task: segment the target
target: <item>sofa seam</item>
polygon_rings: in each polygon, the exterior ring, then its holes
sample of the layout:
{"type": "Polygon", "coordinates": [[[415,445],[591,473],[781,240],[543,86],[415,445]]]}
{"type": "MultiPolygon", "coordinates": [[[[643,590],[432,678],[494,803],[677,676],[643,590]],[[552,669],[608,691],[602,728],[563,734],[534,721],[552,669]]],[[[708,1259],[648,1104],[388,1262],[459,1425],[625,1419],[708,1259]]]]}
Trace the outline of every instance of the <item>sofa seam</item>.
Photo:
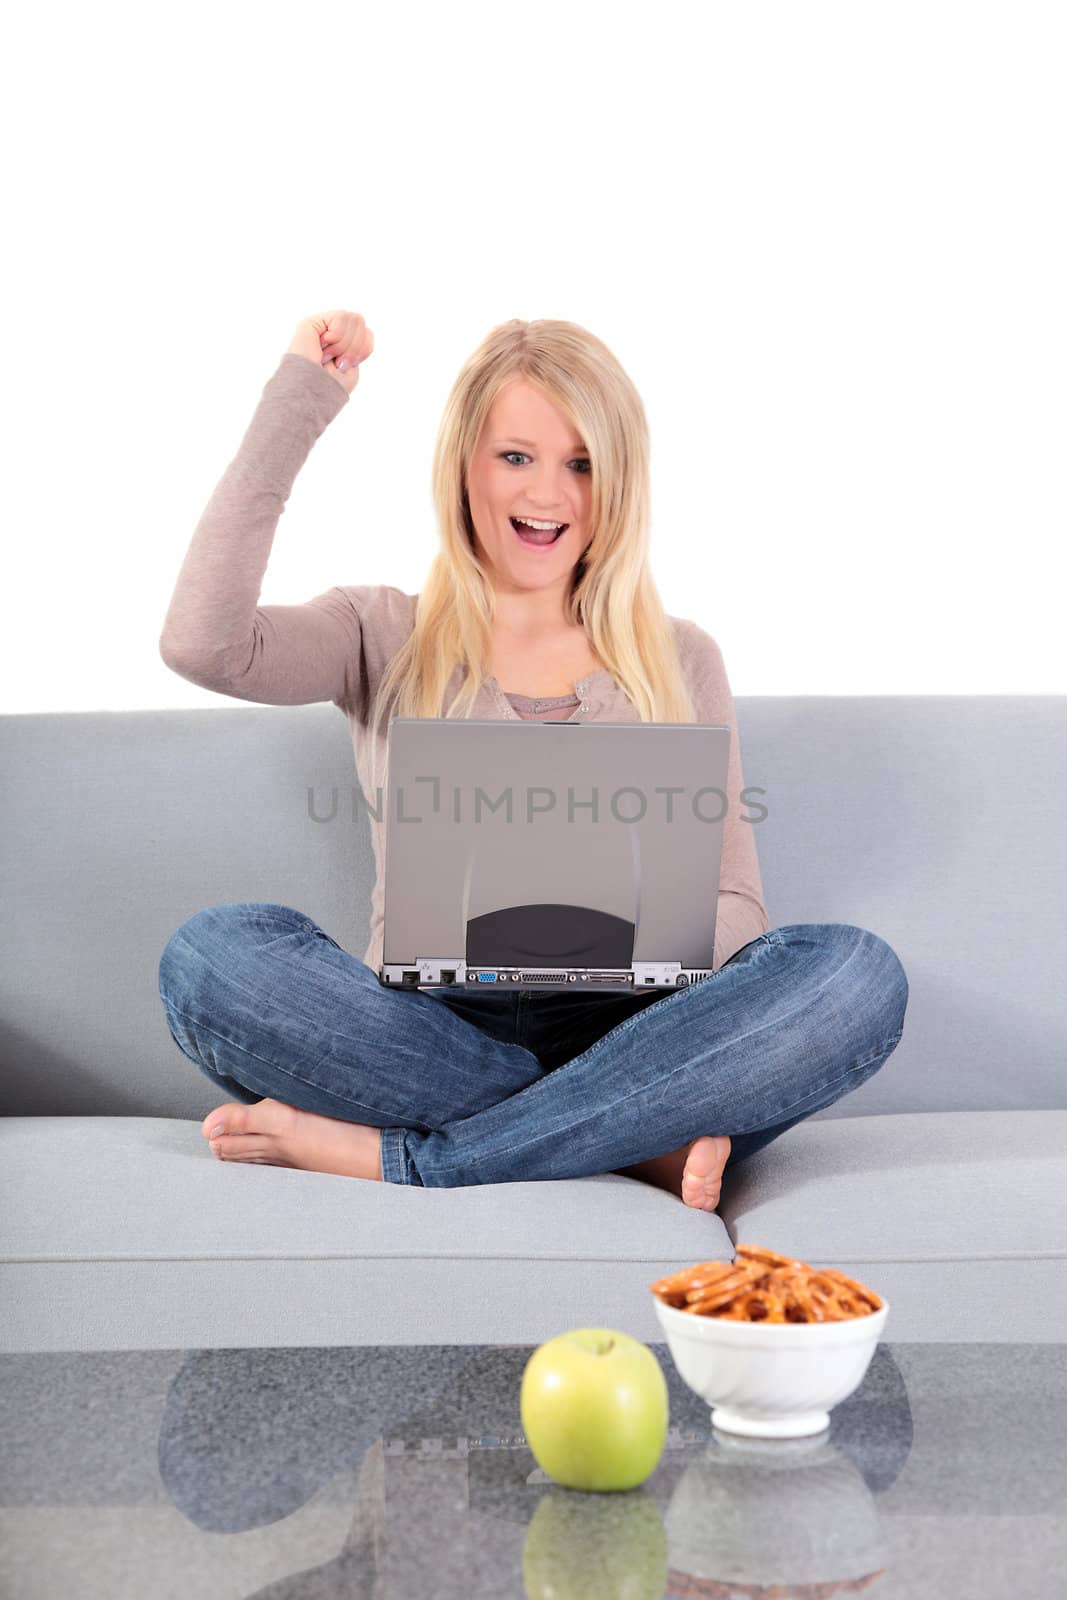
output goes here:
{"type": "MultiPolygon", "coordinates": [[[[305,1252],[291,1254],[267,1253],[262,1254],[164,1255],[24,1256],[5,1255],[0,1260],[0,1268],[12,1264],[79,1264],[142,1262],[217,1262],[350,1261],[370,1264],[395,1260],[442,1261],[464,1261],[474,1264],[491,1261],[534,1263],[597,1263],[616,1266],[643,1265],[655,1266],[674,1257],[665,1254],[646,1257],[607,1257],[572,1253],[556,1256],[516,1255],[515,1251],[475,1255],[456,1253],[398,1251],[373,1255],[344,1253],[305,1252]]],[[[931,1265],[955,1262],[970,1263],[1030,1261],[1058,1261],[1067,1259],[1067,1249],[1048,1252],[1003,1253],[975,1255],[876,1256],[869,1253],[835,1256],[835,1260],[883,1265],[931,1265]]]]}

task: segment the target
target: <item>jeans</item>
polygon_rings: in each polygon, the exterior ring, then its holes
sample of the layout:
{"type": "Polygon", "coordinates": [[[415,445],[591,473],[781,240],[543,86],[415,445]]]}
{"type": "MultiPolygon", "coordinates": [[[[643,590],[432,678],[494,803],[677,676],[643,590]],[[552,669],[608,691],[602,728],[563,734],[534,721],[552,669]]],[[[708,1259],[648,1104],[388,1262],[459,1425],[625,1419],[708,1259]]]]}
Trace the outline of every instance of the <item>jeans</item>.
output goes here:
{"type": "Polygon", "coordinates": [[[383,1181],[434,1187],[570,1178],[612,1172],[676,1149],[703,1134],[729,1134],[735,1165],[805,1118],[857,1088],[878,1070],[901,1038],[908,993],[905,971],[891,947],[875,933],[844,923],[786,925],[764,933],[738,951],[709,978],[676,991],[586,996],[564,992],[467,993],[390,988],[306,915],[279,903],[216,904],[194,913],[171,935],[159,962],[159,990],[171,1036],[185,1055],[233,1100],[251,1104],[267,1096],[310,1112],[380,1127],[383,1181]]]}

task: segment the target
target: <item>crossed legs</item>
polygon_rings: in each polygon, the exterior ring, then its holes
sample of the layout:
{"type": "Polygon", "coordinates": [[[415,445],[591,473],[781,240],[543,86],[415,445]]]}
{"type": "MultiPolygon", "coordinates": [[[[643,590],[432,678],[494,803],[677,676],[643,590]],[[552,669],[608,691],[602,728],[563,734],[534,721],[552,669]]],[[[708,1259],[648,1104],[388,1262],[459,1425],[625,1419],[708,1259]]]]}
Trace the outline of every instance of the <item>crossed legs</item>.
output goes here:
{"type": "Polygon", "coordinates": [[[773,930],[743,948],[708,981],[647,1004],[552,1073],[509,1036],[504,1022],[474,1027],[425,992],[390,990],[303,914],[286,907],[255,903],[206,908],[180,925],[160,962],[160,990],[173,1038],[190,1058],[231,1097],[203,1122],[205,1138],[221,1123],[218,1157],[342,1172],[347,1175],[432,1186],[564,1177],[616,1170],[672,1190],[687,1202],[714,1209],[726,1158],[738,1160],[866,1080],[886,1059],[901,1036],[908,987],[902,966],[890,947],[874,933],[845,924],[803,924],[773,930]]]}

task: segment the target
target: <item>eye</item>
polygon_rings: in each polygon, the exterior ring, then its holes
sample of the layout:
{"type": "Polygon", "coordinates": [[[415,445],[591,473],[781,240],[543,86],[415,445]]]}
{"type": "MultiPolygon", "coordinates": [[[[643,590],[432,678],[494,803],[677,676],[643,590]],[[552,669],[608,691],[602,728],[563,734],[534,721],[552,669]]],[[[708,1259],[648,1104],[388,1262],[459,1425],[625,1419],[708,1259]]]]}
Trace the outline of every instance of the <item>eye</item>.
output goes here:
{"type": "MultiPolygon", "coordinates": [[[[501,459],[508,459],[513,456],[520,456],[525,459],[529,459],[524,452],[518,451],[503,452],[501,459]]],[[[587,472],[591,471],[591,463],[589,458],[582,457],[580,458],[574,458],[575,462],[579,462],[583,464],[587,472]]]]}

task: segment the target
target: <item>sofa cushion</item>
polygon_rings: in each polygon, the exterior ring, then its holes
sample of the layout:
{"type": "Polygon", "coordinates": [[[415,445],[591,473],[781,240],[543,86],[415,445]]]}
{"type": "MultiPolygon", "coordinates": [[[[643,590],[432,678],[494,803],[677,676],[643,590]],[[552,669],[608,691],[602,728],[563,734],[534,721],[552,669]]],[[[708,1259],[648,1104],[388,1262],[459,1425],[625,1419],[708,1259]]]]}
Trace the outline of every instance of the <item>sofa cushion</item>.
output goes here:
{"type": "Polygon", "coordinates": [[[572,1326],[609,1325],[646,1339],[663,1338],[654,1319],[648,1286],[659,1276],[695,1261],[733,1254],[722,1220],[643,1182],[614,1173],[577,1179],[425,1189],[254,1164],[220,1162],[212,1156],[196,1122],[152,1117],[10,1117],[0,1123],[0,1349],[30,1350],[454,1343],[537,1343],[572,1326]]]}
{"type": "Polygon", "coordinates": [[[818,1265],[832,1265],[877,1289],[891,1305],[885,1338],[900,1340],[1062,1342],[1067,1306],[1067,1110],[909,1113],[804,1121],[736,1167],[727,1166],[719,1210],[735,1243],[760,1243],[818,1265]]]}
{"type": "Polygon", "coordinates": [[[1056,1342],[1067,1318],[1067,1224],[1061,1198],[1067,1183],[1067,1112],[901,1114],[803,1122],[726,1174],[720,1215],[694,1211],[664,1191],[616,1174],[561,1181],[426,1189],[214,1160],[195,1122],[163,1118],[15,1117],[0,1122],[0,1338],[4,1350],[30,1350],[451,1343],[537,1343],[571,1326],[613,1326],[649,1342],[663,1342],[648,1290],[655,1277],[701,1260],[730,1258],[733,1242],[757,1242],[857,1276],[889,1299],[888,1340],[1056,1342]]]}

